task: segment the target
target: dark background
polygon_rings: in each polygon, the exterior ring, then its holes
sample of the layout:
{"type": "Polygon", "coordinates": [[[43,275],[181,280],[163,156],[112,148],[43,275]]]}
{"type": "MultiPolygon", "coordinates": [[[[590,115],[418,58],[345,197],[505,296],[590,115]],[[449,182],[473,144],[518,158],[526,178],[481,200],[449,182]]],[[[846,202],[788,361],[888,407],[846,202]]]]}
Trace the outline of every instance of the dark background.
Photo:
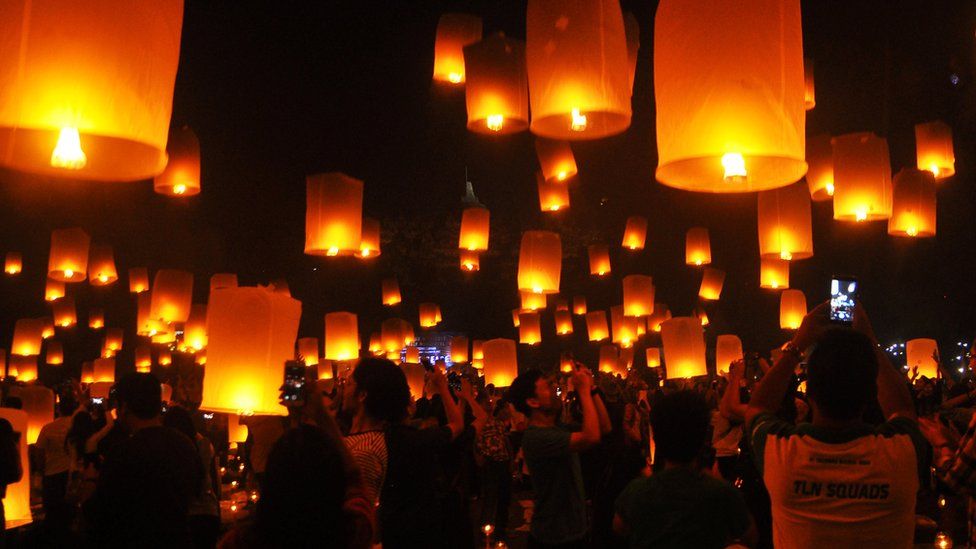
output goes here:
{"type": "MultiPolygon", "coordinates": [[[[739,333],[748,349],[767,350],[788,337],[778,326],[779,293],[759,289],[755,194],[704,196],[656,184],[652,54],[654,1],[623,1],[624,9],[636,13],[642,30],[631,128],[621,136],[573,145],[581,175],[572,183],[571,209],[556,215],[539,213],[534,175],[537,165],[530,133],[492,139],[466,131],[463,92],[445,93],[431,87],[434,32],[440,12],[459,11],[482,15],[486,35],[496,29],[524,39],[524,1],[428,2],[361,1],[240,3],[192,0],[186,4],[181,59],[174,100],[173,125],[190,124],[202,146],[202,195],[176,200],[154,194],[150,183],[83,183],[0,172],[0,249],[24,252],[25,273],[0,280],[0,341],[8,343],[15,319],[51,313],[42,299],[50,230],[81,225],[97,240],[113,244],[121,281],[108,289],[73,284],[67,291],[78,300],[80,326],[63,335],[70,366],[96,355],[101,339],[84,328],[89,304],[105,306],[108,326],[126,327],[130,362],[135,308],[125,272],[131,266],[182,268],[196,273],[195,301],[205,301],[212,272],[237,272],[243,285],[286,277],[294,296],[305,303],[301,334],[322,338],[323,313],[338,310],[358,311],[364,341],[385,317],[399,315],[417,325],[417,303],[432,300],[442,305],[443,329],[469,332],[473,338],[516,337],[509,310],[518,306],[515,276],[520,231],[535,228],[558,230],[564,238],[563,295],[586,294],[592,310],[620,303],[620,276],[631,273],[652,274],[660,301],[668,304],[675,315],[687,315],[697,303],[698,271],[683,264],[686,228],[701,224],[711,230],[713,265],[729,272],[720,302],[707,305],[709,346],[717,333],[739,333]],[[365,181],[365,213],[382,222],[382,257],[366,262],[351,258],[327,259],[303,255],[305,174],[341,170],[365,181]],[[456,245],[466,168],[479,198],[492,212],[490,251],[482,257],[480,274],[459,272],[456,245]],[[598,240],[613,245],[613,278],[597,282],[589,276],[584,246],[598,240]],[[649,218],[647,249],[636,254],[618,249],[626,216],[636,214],[649,218]],[[380,305],[380,278],[397,275],[405,302],[391,312],[380,305]]],[[[793,264],[791,286],[805,291],[810,306],[825,298],[831,273],[860,276],[863,297],[882,342],[934,336],[945,346],[971,339],[976,325],[974,148],[976,107],[975,6],[969,1],[803,1],[805,55],[815,61],[817,106],[807,114],[807,135],[870,130],[888,138],[894,172],[915,163],[913,124],[941,118],[954,129],[957,175],[939,185],[938,238],[913,240],[887,237],[885,222],[855,225],[832,222],[830,204],[814,203],[815,257],[793,264]]],[[[545,315],[543,348],[524,355],[527,361],[553,358],[557,347],[550,315],[545,315]]],[[[579,318],[573,340],[578,353],[595,357],[579,318]]]]}

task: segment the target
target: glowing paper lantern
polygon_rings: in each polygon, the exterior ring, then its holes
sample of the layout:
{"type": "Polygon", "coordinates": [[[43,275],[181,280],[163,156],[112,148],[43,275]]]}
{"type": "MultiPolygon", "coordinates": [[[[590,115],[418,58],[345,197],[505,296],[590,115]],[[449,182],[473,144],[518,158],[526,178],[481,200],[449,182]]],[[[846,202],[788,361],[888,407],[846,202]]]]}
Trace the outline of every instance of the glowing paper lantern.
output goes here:
{"type": "Polygon", "coordinates": [[[37,356],[33,356],[11,355],[8,370],[8,376],[15,378],[21,382],[28,382],[36,380],[38,376],[37,356]]]}
{"type": "Polygon", "coordinates": [[[613,343],[617,343],[622,347],[630,347],[637,338],[637,323],[636,318],[624,316],[624,307],[621,305],[611,307],[611,330],[613,343]]]}
{"type": "MultiPolygon", "coordinates": [[[[330,361],[322,360],[316,367],[317,378],[320,380],[333,380],[336,376],[336,361],[330,361]]],[[[331,393],[331,385],[327,390],[331,393]]]]}
{"type": "Polygon", "coordinates": [[[953,145],[952,129],[943,122],[937,121],[922,123],[915,125],[917,164],[917,169],[931,172],[937,180],[947,178],[955,174],[954,165],[955,161],[953,145]]]}
{"type": "Polygon", "coordinates": [[[516,345],[514,341],[509,339],[493,339],[483,342],[483,357],[485,384],[493,384],[496,388],[509,387],[518,374],[518,366],[516,345]]]}
{"type": "Polygon", "coordinates": [[[18,453],[23,472],[22,479],[13,484],[7,486],[5,495],[2,501],[5,515],[5,526],[7,530],[32,523],[32,517],[30,503],[31,478],[30,469],[30,462],[28,456],[28,415],[26,411],[10,408],[0,408],[0,418],[7,420],[11,425],[14,432],[20,434],[18,441],[18,453]]]}
{"type": "Polygon", "coordinates": [[[21,252],[10,251],[6,253],[4,268],[5,273],[12,275],[19,274],[22,270],[23,265],[21,252]]]}
{"type": "Polygon", "coordinates": [[[420,359],[420,351],[418,347],[414,346],[407,346],[404,350],[404,364],[415,364],[419,363],[420,359]]]}
{"type": "Polygon", "coordinates": [[[320,256],[353,255],[359,253],[362,237],[362,226],[363,182],[338,172],[331,172],[307,176],[306,229],[305,254],[320,256]]]}
{"type": "Polygon", "coordinates": [[[701,323],[702,327],[708,326],[709,322],[709,319],[705,310],[701,307],[696,307],[693,312],[693,315],[698,318],[699,322],[701,323]]]}
{"type": "Polygon", "coordinates": [[[523,131],[528,128],[529,117],[528,102],[528,86],[525,65],[525,47],[523,42],[508,38],[499,33],[463,48],[465,76],[465,93],[467,112],[467,128],[473,132],[487,134],[508,134],[523,131]]]}
{"type": "Polygon", "coordinates": [[[438,324],[439,308],[437,304],[433,303],[425,303],[419,303],[419,323],[422,328],[428,328],[436,326],[438,324]]]}
{"type": "Polygon", "coordinates": [[[150,372],[152,365],[152,349],[147,345],[137,345],[134,351],[134,357],[135,367],[137,372],[147,373],[150,372]]]}
{"type": "Polygon", "coordinates": [[[168,348],[162,347],[164,348],[160,348],[157,354],[157,361],[160,366],[168,366],[172,364],[172,354],[168,348]]]}
{"type": "Polygon", "coordinates": [[[39,355],[43,338],[44,322],[42,319],[18,319],[15,324],[11,350],[11,355],[30,356],[35,356],[39,355]]]}
{"type": "Polygon", "coordinates": [[[454,336],[451,340],[450,349],[451,363],[464,363],[468,362],[468,338],[464,336],[454,336]]]}
{"type": "Polygon", "coordinates": [[[399,354],[405,344],[406,335],[404,333],[404,323],[401,319],[395,318],[383,320],[381,327],[381,337],[383,346],[383,350],[387,353],[394,353],[399,354]]]}
{"type": "Polygon", "coordinates": [[[601,372],[612,374],[618,373],[620,369],[618,350],[615,345],[608,344],[600,346],[598,362],[598,367],[601,372]]]}
{"type": "Polygon", "coordinates": [[[80,377],[81,382],[86,384],[90,384],[94,382],[94,367],[92,361],[84,361],[81,366],[80,377]]]}
{"type": "Polygon", "coordinates": [[[77,320],[74,298],[67,296],[53,302],[52,305],[54,323],[59,327],[64,328],[68,328],[74,326],[77,320]]]}
{"type": "Polygon", "coordinates": [[[207,316],[207,304],[192,304],[191,311],[184,327],[183,343],[185,347],[193,351],[198,351],[206,348],[208,339],[206,322],[207,316]]]}
{"type": "Polygon", "coordinates": [[[931,172],[908,168],[904,168],[894,177],[893,186],[892,215],[888,222],[888,234],[895,236],[918,237],[933,237],[936,233],[936,182],[931,172]]]}
{"type": "Polygon", "coordinates": [[[383,305],[391,306],[399,304],[401,301],[401,295],[397,279],[392,277],[381,280],[381,284],[383,305]]]}
{"type": "Polygon", "coordinates": [[[479,41],[482,37],[482,23],[481,18],[473,15],[454,13],[446,13],[441,15],[438,23],[434,49],[433,81],[450,85],[464,84],[466,77],[464,47],[479,41]]]}
{"type": "Polygon", "coordinates": [[[652,277],[644,275],[629,275],[624,277],[622,282],[623,290],[623,301],[624,315],[632,317],[642,317],[652,314],[654,309],[654,299],[655,289],[653,283],[652,277]]]}
{"type": "Polygon", "coordinates": [[[558,293],[561,273],[562,247],[559,234],[551,231],[525,231],[522,236],[519,254],[518,277],[518,289],[535,293],[558,293]]]}
{"type": "Polygon", "coordinates": [[[645,246],[647,226],[647,218],[639,216],[632,216],[627,219],[622,241],[622,246],[630,250],[642,250],[645,246]]]}
{"type": "Polygon", "coordinates": [[[718,300],[721,294],[722,288],[724,284],[725,272],[721,270],[709,267],[706,267],[703,271],[703,276],[698,295],[701,299],[708,300],[718,300]]]}
{"type": "Polygon", "coordinates": [[[629,369],[633,367],[634,357],[635,352],[633,347],[620,349],[618,357],[619,374],[625,377],[629,369]]]}
{"type": "Polygon", "coordinates": [[[686,264],[698,266],[705,265],[711,263],[711,254],[709,233],[707,228],[699,227],[693,227],[688,230],[686,234],[686,264]]]}
{"type": "Polygon", "coordinates": [[[104,311],[100,308],[90,308],[88,315],[88,324],[89,328],[95,330],[100,329],[104,327],[104,311]]]}
{"type": "Polygon", "coordinates": [[[578,170],[574,155],[569,143],[565,141],[536,138],[535,147],[542,174],[547,182],[564,182],[577,174],[578,170]]]}
{"type": "Polygon", "coordinates": [[[780,309],[780,324],[782,329],[794,330],[800,327],[803,319],[807,313],[806,298],[802,291],[794,289],[788,289],[781,292],[780,309]]]}
{"type": "Polygon", "coordinates": [[[765,257],[760,259],[760,288],[781,289],[789,287],[789,272],[790,262],[774,257],[765,257]]]}
{"type": "Polygon", "coordinates": [[[574,360],[570,354],[566,353],[562,353],[560,357],[560,371],[564,373],[569,373],[573,371],[575,366],[574,360]]]}
{"type": "Polygon", "coordinates": [[[512,309],[511,314],[512,314],[513,324],[514,327],[517,328],[520,326],[520,315],[522,311],[521,309],[512,309]]]}
{"type": "Polygon", "coordinates": [[[412,398],[415,400],[422,398],[424,393],[425,381],[425,376],[426,372],[423,366],[416,362],[405,361],[402,366],[412,398]]]}
{"type": "Polygon", "coordinates": [[[698,319],[691,317],[678,317],[665,321],[662,325],[661,333],[667,373],[669,378],[690,378],[707,374],[706,363],[706,355],[703,329],[698,319]]]}
{"type": "Polygon", "coordinates": [[[778,257],[785,260],[795,260],[808,258],[813,255],[813,245],[810,197],[807,186],[801,182],[789,186],[758,193],[758,232],[760,253],[761,257],[778,257]]]}
{"type": "Polygon", "coordinates": [[[601,341],[609,337],[610,334],[605,311],[590,311],[585,315],[589,341],[601,341]]]}
{"type": "Polygon", "coordinates": [[[557,0],[529,0],[526,13],[526,55],[532,118],[530,129],[534,134],[556,139],[595,139],[621,133],[629,127],[631,115],[631,92],[625,31],[620,5],[616,0],[590,0],[568,3],[557,0]]]}
{"type": "Polygon", "coordinates": [[[362,258],[373,258],[381,255],[380,236],[380,224],[378,220],[366,217],[362,221],[361,239],[359,249],[358,256],[362,258]]]}
{"type": "Polygon", "coordinates": [[[94,382],[89,387],[89,396],[92,398],[98,398],[105,399],[109,397],[111,388],[114,382],[109,382],[94,382]]]}
{"type": "Polygon", "coordinates": [[[810,59],[804,59],[803,68],[804,66],[804,106],[805,110],[812,110],[816,105],[815,96],[814,67],[813,61],[810,59]]]}
{"type": "Polygon", "coordinates": [[[167,147],[168,161],[164,170],[154,178],[154,191],[159,194],[176,197],[199,195],[201,187],[200,166],[200,148],[199,141],[194,131],[188,125],[177,128],[173,128],[170,132],[167,147]]]}
{"type": "Polygon", "coordinates": [[[480,340],[473,340],[471,352],[472,366],[478,369],[482,369],[484,357],[483,348],[484,341],[480,340]]]}
{"type": "Polygon", "coordinates": [[[248,426],[240,423],[240,416],[236,414],[228,414],[228,442],[240,444],[246,442],[248,435],[248,426]]]}
{"type": "Polygon", "coordinates": [[[104,382],[113,383],[115,380],[115,372],[116,364],[114,358],[103,358],[96,358],[93,363],[93,378],[95,383],[104,382]]]}
{"type": "Polygon", "coordinates": [[[555,212],[569,208],[570,201],[568,186],[558,181],[550,182],[545,179],[540,171],[536,175],[540,209],[544,212],[555,212]]]}
{"type": "Polygon", "coordinates": [[[590,271],[591,275],[599,276],[603,276],[611,272],[611,268],[609,250],[607,246],[602,244],[592,244],[588,246],[588,252],[590,271]]]}
{"type": "Polygon", "coordinates": [[[654,313],[649,317],[647,323],[648,329],[657,332],[661,332],[661,324],[672,317],[671,313],[667,305],[663,303],[655,303],[654,313]]]}
{"type": "Polygon", "coordinates": [[[135,267],[129,269],[128,273],[129,279],[129,287],[131,293],[141,293],[149,290],[149,283],[148,270],[143,267],[135,267]]]}
{"type": "MultiPolygon", "coordinates": [[[[156,333],[150,337],[151,343],[169,346],[170,345],[176,343],[176,337],[175,330],[156,333]]],[[[181,351],[185,352],[190,350],[184,347],[181,351]]],[[[106,356],[114,356],[115,351],[111,351],[111,354],[106,356]]]]}
{"type": "Polygon", "coordinates": [[[811,137],[806,140],[806,160],[808,164],[808,170],[805,178],[807,182],[811,198],[815,201],[826,201],[831,200],[835,190],[834,177],[833,150],[831,142],[832,138],[828,135],[819,135],[811,137]]]}
{"type": "Polygon", "coordinates": [[[463,210],[459,238],[459,248],[463,250],[474,251],[484,251],[488,250],[490,218],[490,212],[486,208],[478,207],[470,207],[463,210]]]}
{"type": "Polygon", "coordinates": [[[79,228],[52,230],[48,270],[48,277],[61,282],[80,282],[86,279],[87,273],[90,238],[86,232],[79,228]]]}
{"type": "Polygon", "coordinates": [[[559,335],[568,335],[573,333],[572,315],[566,310],[558,310],[554,312],[554,317],[556,332],[559,335]]]}
{"type": "Polygon", "coordinates": [[[585,315],[587,312],[587,304],[585,296],[574,296],[573,301],[573,314],[578,315],[585,315]]]}
{"type": "Polygon", "coordinates": [[[113,354],[122,349],[123,343],[123,331],[118,328],[107,328],[104,339],[104,349],[111,351],[113,354]]]}
{"type": "Polygon", "coordinates": [[[301,312],[301,302],[261,287],[242,287],[218,290],[212,293],[208,306],[207,322],[209,337],[201,409],[229,413],[252,413],[266,415],[286,415],[287,411],[278,401],[285,360],[292,358],[301,312]]]}
{"type": "Polygon", "coordinates": [[[207,355],[205,350],[194,353],[194,362],[199,365],[204,366],[207,362],[207,355]]]}
{"type": "MultiPolygon", "coordinates": [[[[360,347],[357,315],[350,312],[334,312],[325,314],[325,359],[338,361],[358,359],[360,347]]],[[[401,327],[401,348],[407,336],[401,327]]]]}
{"type": "Polygon", "coordinates": [[[672,187],[704,192],[745,192],[774,188],[798,181],[806,171],[804,159],[805,114],[804,109],[804,79],[800,1],[765,0],[744,5],[734,0],[714,0],[707,2],[671,0],[659,2],[655,18],[654,79],[658,157],[657,180],[672,187]],[[749,29],[749,40],[742,40],[743,29],[749,29]]]}
{"type": "Polygon", "coordinates": [[[193,274],[189,272],[172,269],[161,269],[155,274],[151,295],[150,318],[161,320],[167,323],[185,323],[189,316],[192,304],[193,274]]]}
{"type": "Polygon", "coordinates": [[[306,366],[314,366],[319,364],[319,357],[318,338],[306,337],[304,338],[299,338],[297,342],[297,359],[303,360],[306,366]]]}
{"type": "Polygon", "coordinates": [[[891,216],[892,196],[889,155],[887,140],[868,132],[841,135],[832,139],[834,163],[834,194],[833,199],[834,219],[844,221],[867,221],[887,219],[891,216]]]}
{"type": "Polygon", "coordinates": [[[234,288],[238,287],[238,278],[236,274],[232,273],[216,273],[210,277],[210,290],[211,292],[218,289],[230,288],[234,288]]]}
{"type": "Polygon", "coordinates": [[[45,301],[54,301],[59,299],[65,297],[65,285],[63,282],[47,278],[45,286],[45,301]]]}
{"type": "Polygon", "coordinates": [[[624,22],[627,51],[629,81],[628,88],[632,94],[634,83],[640,43],[640,30],[638,21],[636,17],[633,13],[627,12],[624,16],[624,22]]]}
{"type": "Polygon", "coordinates": [[[636,317],[637,332],[636,333],[637,337],[639,338],[644,335],[645,335],[647,330],[646,317],[636,317]]]}
{"type": "Polygon", "coordinates": [[[646,361],[647,367],[659,367],[661,364],[661,349],[657,347],[648,347],[645,351],[646,361]]]}
{"type": "Polygon", "coordinates": [[[52,340],[47,343],[45,354],[45,363],[52,365],[61,365],[64,361],[64,353],[62,344],[58,341],[52,340]]]}
{"type": "Polygon", "coordinates": [[[716,372],[722,374],[727,373],[732,362],[742,359],[744,355],[740,338],[736,335],[724,334],[717,336],[716,340],[715,355],[716,372]]]}
{"type": "Polygon", "coordinates": [[[0,163],[8,167],[34,173],[89,180],[132,181],[147,179],[163,170],[181,36],[183,1],[104,3],[90,4],[61,0],[40,3],[23,1],[8,3],[0,27],[0,35],[8,38],[0,49],[0,81],[6,82],[0,104],[0,163]]]}
{"type": "Polygon", "coordinates": [[[167,325],[162,320],[151,318],[151,292],[142,292],[137,295],[137,320],[136,329],[137,335],[153,337],[159,333],[167,333],[169,330],[167,325]]]}
{"type": "Polygon", "coordinates": [[[16,387],[12,388],[11,394],[21,399],[23,411],[27,413],[28,419],[26,436],[28,444],[35,444],[42,427],[54,420],[55,395],[51,389],[40,385],[28,385],[30,386],[16,387]]]}
{"type": "Polygon", "coordinates": [[[530,345],[535,345],[541,343],[541,326],[539,314],[536,312],[523,312],[519,314],[519,343],[530,345]]]}
{"type": "Polygon", "coordinates": [[[545,294],[537,294],[530,291],[520,291],[521,310],[528,311],[534,311],[546,308],[546,299],[545,294]]]}
{"type": "Polygon", "coordinates": [[[479,254],[480,253],[466,250],[460,250],[459,261],[461,271],[472,272],[480,270],[480,259],[479,254]]]}
{"type": "Polygon", "coordinates": [[[919,375],[932,379],[938,378],[938,364],[933,356],[938,352],[938,345],[936,340],[927,338],[918,338],[909,340],[905,343],[906,363],[910,370],[917,367],[919,375]]]}

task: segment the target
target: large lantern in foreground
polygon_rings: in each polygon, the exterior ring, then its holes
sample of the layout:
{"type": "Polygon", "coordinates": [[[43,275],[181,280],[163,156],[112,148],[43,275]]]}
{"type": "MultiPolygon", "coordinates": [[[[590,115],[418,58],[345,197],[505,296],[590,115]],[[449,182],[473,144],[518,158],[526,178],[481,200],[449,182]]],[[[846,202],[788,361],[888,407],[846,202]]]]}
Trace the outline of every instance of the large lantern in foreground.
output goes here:
{"type": "Polygon", "coordinates": [[[465,95],[467,112],[467,126],[470,131],[485,134],[508,134],[522,131],[528,128],[529,117],[527,76],[525,70],[525,47],[523,42],[508,38],[499,33],[464,48],[465,95]]]}
{"type": "Polygon", "coordinates": [[[806,171],[804,144],[805,127],[803,55],[800,4],[799,0],[764,0],[743,4],[734,0],[713,0],[706,2],[668,0],[659,2],[655,18],[654,75],[658,156],[657,180],[669,186],[695,191],[727,193],[771,189],[798,181],[806,171]],[[742,39],[746,28],[750,39],[742,39]]]}
{"type": "Polygon", "coordinates": [[[0,110],[0,164],[21,171],[79,179],[113,181],[134,181],[150,178],[163,170],[180,46],[183,11],[182,0],[165,0],[149,2],[76,2],[69,0],[30,1],[12,0],[5,3],[0,18],[0,35],[6,38],[0,46],[0,81],[4,82],[0,110]]]}
{"type": "Polygon", "coordinates": [[[325,315],[325,360],[353,360],[359,357],[360,344],[358,328],[358,318],[356,314],[349,312],[333,312],[325,315]]]}
{"type": "Polygon", "coordinates": [[[189,126],[183,126],[171,130],[167,147],[168,161],[164,170],[154,178],[154,189],[156,193],[175,197],[199,195],[201,186],[200,171],[200,148],[197,136],[189,126]]]}
{"type": "Polygon", "coordinates": [[[522,236],[519,253],[518,276],[518,286],[520,290],[546,294],[559,292],[560,277],[561,273],[562,249],[559,234],[551,231],[525,231],[522,236]]]}
{"type": "Polygon", "coordinates": [[[589,260],[590,274],[596,276],[603,276],[611,272],[611,265],[609,251],[608,247],[603,244],[592,244],[587,247],[589,260]]]}
{"type": "Polygon", "coordinates": [[[218,290],[212,293],[208,306],[208,327],[209,337],[201,409],[230,413],[250,413],[266,415],[287,415],[287,410],[278,402],[284,362],[292,358],[301,312],[301,302],[265,288],[242,287],[218,290]]]}
{"type": "Polygon", "coordinates": [[[570,204],[569,189],[567,185],[557,181],[556,182],[548,181],[544,178],[541,172],[537,172],[536,176],[540,208],[544,212],[557,212],[563,210],[568,209],[570,204]]]}
{"type": "Polygon", "coordinates": [[[937,180],[952,176],[955,172],[954,167],[955,159],[953,145],[952,129],[945,123],[939,120],[930,122],[917,124],[915,128],[917,163],[917,169],[931,172],[937,180]]]}
{"type": "Polygon", "coordinates": [[[465,83],[466,75],[463,48],[480,40],[482,36],[482,23],[481,18],[473,15],[456,13],[446,13],[441,15],[437,28],[434,49],[433,81],[450,85],[460,85],[465,83]]]}
{"type": "Polygon", "coordinates": [[[729,372],[731,363],[744,358],[741,340],[738,336],[729,334],[717,335],[715,350],[715,358],[716,374],[723,374],[729,372]]]}
{"type": "Polygon", "coordinates": [[[895,236],[920,237],[933,237],[936,233],[936,184],[935,179],[931,172],[908,168],[904,168],[894,177],[893,186],[892,215],[888,222],[888,234],[895,236]]]}
{"type": "Polygon", "coordinates": [[[30,501],[31,479],[28,454],[28,414],[24,411],[11,408],[0,408],[0,418],[7,420],[11,425],[14,432],[19,434],[17,445],[19,458],[23,468],[23,474],[20,480],[7,486],[5,495],[2,501],[5,517],[5,526],[7,530],[32,523],[30,501]]]}
{"type": "Polygon", "coordinates": [[[645,246],[647,227],[647,218],[640,216],[632,216],[627,219],[622,241],[622,247],[632,250],[642,250],[645,246]]]}
{"type": "Polygon", "coordinates": [[[509,387],[518,374],[517,350],[515,341],[508,339],[494,339],[483,342],[483,369],[486,384],[491,384],[498,388],[509,387]]]}
{"type": "Polygon", "coordinates": [[[776,257],[765,257],[760,259],[760,288],[777,289],[789,288],[789,272],[790,262],[776,257]]]}
{"type": "Polygon", "coordinates": [[[79,282],[85,280],[87,272],[90,238],[86,232],[79,228],[52,230],[48,270],[48,277],[61,282],[79,282]]]}
{"type": "Polygon", "coordinates": [[[668,378],[686,378],[707,375],[706,358],[703,328],[698,318],[690,317],[676,317],[662,323],[661,330],[666,369],[668,378]]]}
{"type": "Polygon", "coordinates": [[[799,328],[803,319],[807,313],[807,308],[805,295],[801,290],[793,289],[787,289],[782,292],[780,303],[780,322],[781,328],[789,330],[794,330],[799,328]]]}
{"type": "Polygon", "coordinates": [[[577,174],[578,169],[573,152],[568,142],[539,138],[535,139],[535,147],[542,174],[548,182],[563,182],[577,174]]]}
{"type": "Polygon", "coordinates": [[[51,389],[40,385],[30,385],[32,386],[16,387],[12,394],[20,398],[22,403],[22,410],[28,414],[27,444],[35,444],[42,427],[54,420],[55,394],[51,389]]]}
{"type": "Polygon", "coordinates": [[[490,213],[487,208],[477,207],[469,207],[463,210],[462,215],[459,238],[459,249],[471,251],[484,251],[488,249],[490,220],[490,213]]]}
{"type": "Polygon", "coordinates": [[[889,154],[887,140],[868,132],[841,135],[832,139],[834,162],[834,195],[833,199],[834,219],[844,221],[869,221],[887,219],[891,216],[892,198],[889,154]]]}
{"type": "Polygon", "coordinates": [[[193,274],[186,271],[171,269],[161,269],[155,274],[151,295],[151,301],[150,318],[162,321],[166,323],[185,323],[189,316],[192,304],[193,274]]]}
{"type": "Polygon", "coordinates": [[[362,231],[363,182],[340,172],[331,172],[306,176],[306,231],[305,254],[320,256],[355,255],[360,251],[362,231]]]}
{"type": "Polygon", "coordinates": [[[625,315],[633,317],[643,317],[652,314],[654,310],[654,300],[655,290],[652,277],[644,275],[629,275],[624,277],[622,281],[623,292],[623,306],[625,315]]]}
{"type": "Polygon", "coordinates": [[[938,345],[936,340],[927,338],[918,338],[909,340],[905,343],[906,351],[906,364],[910,370],[917,367],[919,376],[924,376],[930,379],[935,379],[938,375],[938,364],[934,357],[938,351],[938,345]]]}
{"type": "Polygon", "coordinates": [[[785,260],[795,260],[808,258],[813,255],[813,244],[811,210],[811,201],[807,185],[801,182],[789,186],[758,193],[758,232],[760,257],[778,257],[785,260]]]}
{"type": "Polygon", "coordinates": [[[718,300],[720,297],[725,277],[725,272],[721,270],[709,267],[706,267],[703,271],[703,275],[698,294],[701,299],[708,300],[718,300]]]}
{"type": "Polygon", "coordinates": [[[622,13],[618,0],[587,0],[567,3],[561,0],[529,0],[526,13],[526,55],[532,117],[530,129],[534,134],[556,139],[595,139],[624,132],[629,126],[631,117],[631,96],[626,39],[622,13]]]}
{"type": "Polygon", "coordinates": [[[688,230],[686,234],[686,264],[698,266],[705,265],[711,263],[711,252],[708,228],[698,227],[693,227],[688,230]]]}
{"type": "Polygon", "coordinates": [[[834,180],[833,151],[830,136],[824,134],[806,138],[806,160],[808,164],[808,170],[805,177],[812,201],[826,201],[831,200],[835,189],[834,180]]]}

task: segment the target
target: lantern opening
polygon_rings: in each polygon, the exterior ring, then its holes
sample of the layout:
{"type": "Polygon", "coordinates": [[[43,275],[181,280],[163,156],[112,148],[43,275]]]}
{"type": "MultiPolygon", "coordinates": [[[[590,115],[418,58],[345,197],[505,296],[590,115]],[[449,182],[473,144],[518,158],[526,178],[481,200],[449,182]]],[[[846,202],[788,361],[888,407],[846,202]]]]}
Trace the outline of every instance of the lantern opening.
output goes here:
{"type": "Polygon", "coordinates": [[[183,184],[178,184],[173,187],[173,193],[177,195],[183,195],[187,190],[187,185],[183,184]]]}
{"type": "Polygon", "coordinates": [[[460,84],[463,80],[463,75],[459,73],[455,72],[448,73],[448,81],[453,84],[460,84]]]}
{"type": "Polygon", "coordinates": [[[500,114],[492,114],[487,116],[486,121],[486,126],[489,130],[497,132],[501,130],[503,126],[504,119],[504,115],[500,114]]]}
{"type": "Polygon", "coordinates": [[[867,213],[866,209],[862,208],[860,208],[855,211],[855,221],[860,222],[865,221],[867,218],[867,213]]]}
{"type": "Polygon", "coordinates": [[[559,171],[557,174],[557,180],[562,181],[566,179],[567,177],[567,172],[565,171],[559,171]]]}
{"type": "Polygon", "coordinates": [[[912,225],[914,226],[909,226],[905,231],[908,236],[914,237],[918,235],[918,230],[917,226],[912,225]]]}
{"type": "Polygon", "coordinates": [[[780,258],[784,260],[788,261],[792,260],[792,253],[788,250],[782,250],[780,253],[780,258]]]}
{"type": "Polygon", "coordinates": [[[833,196],[834,194],[835,187],[833,182],[830,182],[826,184],[825,188],[828,195],[829,196],[833,196]]]}
{"type": "Polygon", "coordinates": [[[330,247],[327,251],[327,256],[337,256],[339,251],[337,247],[330,247]]]}
{"type": "Polygon", "coordinates": [[[52,153],[50,162],[52,167],[74,170],[82,169],[87,165],[87,157],[81,148],[80,140],[80,136],[77,128],[71,127],[65,127],[60,130],[59,138],[56,145],[52,153]]]}
{"type": "Polygon", "coordinates": [[[98,280],[103,283],[107,283],[108,279],[107,275],[103,273],[99,273],[97,277],[98,280]]]}
{"type": "Polygon", "coordinates": [[[747,176],[744,159],[741,153],[733,152],[722,155],[721,162],[725,170],[724,178],[727,182],[734,183],[745,183],[747,176]]]}
{"type": "Polygon", "coordinates": [[[929,171],[932,172],[935,177],[938,178],[940,173],[940,169],[938,165],[936,164],[931,164],[929,167],[929,171]]]}
{"type": "Polygon", "coordinates": [[[587,127],[587,119],[586,115],[580,113],[580,109],[574,107],[571,111],[571,125],[570,127],[572,131],[579,132],[585,131],[587,127]]]}
{"type": "Polygon", "coordinates": [[[74,272],[72,269],[66,269],[65,268],[64,273],[65,278],[69,279],[73,278],[74,272]]]}

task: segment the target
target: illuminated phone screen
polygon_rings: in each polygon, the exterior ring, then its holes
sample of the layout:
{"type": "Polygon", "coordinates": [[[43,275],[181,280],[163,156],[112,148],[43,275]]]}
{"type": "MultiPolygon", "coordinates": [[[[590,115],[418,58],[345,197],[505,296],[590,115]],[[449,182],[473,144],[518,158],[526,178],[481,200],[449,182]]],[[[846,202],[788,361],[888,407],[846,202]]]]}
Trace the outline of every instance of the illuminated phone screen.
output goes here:
{"type": "Polygon", "coordinates": [[[858,284],[856,280],[849,278],[832,278],[831,283],[830,320],[836,323],[849,325],[852,323],[857,292],[858,284]]]}

